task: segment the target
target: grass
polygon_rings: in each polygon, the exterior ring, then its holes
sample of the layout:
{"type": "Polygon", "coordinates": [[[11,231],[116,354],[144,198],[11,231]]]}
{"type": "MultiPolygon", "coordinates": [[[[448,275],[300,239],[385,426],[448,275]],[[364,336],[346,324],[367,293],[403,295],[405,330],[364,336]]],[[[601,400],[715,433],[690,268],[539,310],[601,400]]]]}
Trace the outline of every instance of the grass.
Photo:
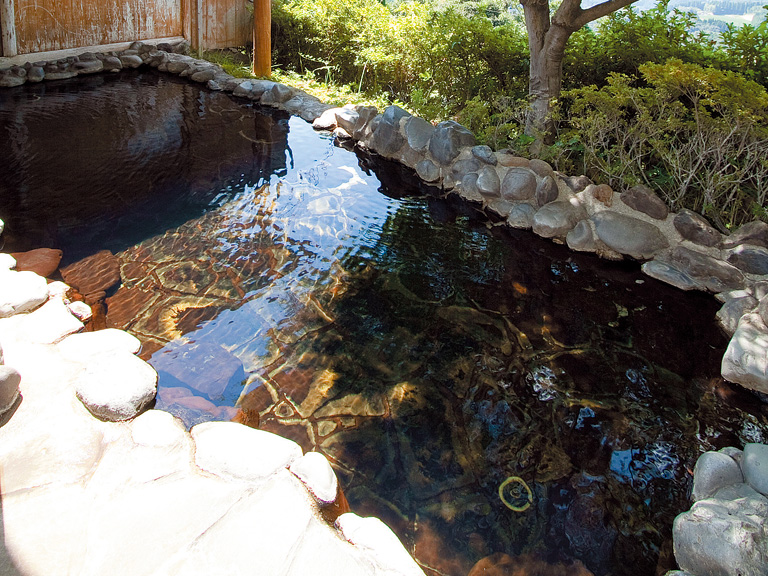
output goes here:
{"type": "MultiPolygon", "coordinates": [[[[333,106],[343,106],[349,104],[376,106],[380,111],[392,104],[408,109],[402,102],[391,100],[386,94],[368,94],[358,91],[350,85],[340,85],[329,82],[320,81],[310,72],[299,74],[293,71],[285,71],[278,68],[273,68],[271,80],[302,90],[307,93],[318,98],[323,102],[333,106]]],[[[251,71],[251,61],[245,49],[234,49],[192,52],[193,56],[219,65],[229,74],[237,78],[255,78],[251,71]]]]}

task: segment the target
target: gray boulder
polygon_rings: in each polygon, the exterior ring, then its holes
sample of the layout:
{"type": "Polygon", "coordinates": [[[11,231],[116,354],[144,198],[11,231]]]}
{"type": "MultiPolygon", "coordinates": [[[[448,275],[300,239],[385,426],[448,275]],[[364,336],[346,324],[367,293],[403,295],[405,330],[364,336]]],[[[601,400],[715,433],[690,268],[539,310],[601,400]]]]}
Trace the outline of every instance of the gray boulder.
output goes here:
{"type": "Polygon", "coordinates": [[[723,247],[727,249],[743,244],[750,244],[763,247],[768,249],[768,224],[761,221],[754,221],[743,225],[728,236],[723,239],[723,247]]]}
{"type": "Polygon", "coordinates": [[[496,156],[492,149],[486,145],[479,145],[472,148],[472,152],[473,156],[485,164],[496,166],[498,163],[496,156]]]}
{"type": "MultiPolygon", "coordinates": [[[[746,483],[764,496],[768,496],[768,445],[753,443],[747,443],[744,448],[741,466],[746,483]]],[[[768,523],[768,518],[765,519],[768,523]]]]}
{"type": "Polygon", "coordinates": [[[0,416],[11,408],[16,401],[19,395],[19,387],[21,380],[21,376],[18,371],[10,366],[4,365],[0,365],[0,416]]]}
{"type": "Polygon", "coordinates": [[[679,246],[674,249],[669,257],[674,263],[708,290],[715,293],[742,288],[744,284],[744,275],[735,267],[714,257],[683,247],[679,246]]]}
{"type": "Polygon", "coordinates": [[[587,177],[583,175],[575,176],[561,177],[562,179],[571,190],[576,193],[580,192],[586,189],[589,185],[593,184],[591,180],[587,177]]]}
{"type": "Polygon", "coordinates": [[[548,176],[552,176],[554,172],[550,164],[545,161],[538,159],[531,159],[529,165],[530,169],[534,171],[539,177],[545,178],[548,176]]]}
{"type": "Polygon", "coordinates": [[[720,489],[733,484],[739,484],[744,482],[744,477],[738,463],[732,458],[720,452],[708,451],[699,457],[694,468],[694,475],[692,497],[694,501],[700,501],[711,497],[720,489]]]}
{"type": "Polygon", "coordinates": [[[28,72],[27,77],[27,82],[35,83],[43,81],[45,76],[45,73],[43,68],[39,66],[32,66],[28,72]]]}
{"type": "Polygon", "coordinates": [[[743,315],[753,310],[758,304],[757,300],[750,295],[740,298],[734,298],[727,300],[716,315],[718,322],[724,331],[730,336],[734,334],[738,326],[739,321],[743,315]]]}
{"type": "Polygon", "coordinates": [[[763,393],[768,393],[768,338],[768,329],[758,314],[748,314],[742,317],[734,334],[729,343],[721,363],[721,373],[724,379],[763,393]]]}
{"type": "Polygon", "coordinates": [[[481,167],[481,163],[473,157],[458,159],[451,165],[451,175],[455,180],[460,181],[463,177],[469,173],[478,171],[481,167]]]}
{"type": "Polygon", "coordinates": [[[353,109],[347,108],[335,109],[336,125],[346,131],[351,137],[359,118],[359,114],[353,109]]]}
{"type": "Polygon", "coordinates": [[[477,183],[477,187],[480,193],[485,197],[494,198],[500,196],[500,180],[495,168],[489,165],[487,165],[482,167],[478,173],[477,183]]]}
{"type": "Polygon", "coordinates": [[[420,152],[424,152],[428,149],[429,142],[435,130],[433,125],[425,120],[416,116],[411,116],[405,123],[404,130],[406,139],[411,149],[420,152]]]}
{"type": "Polygon", "coordinates": [[[522,203],[514,206],[509,212],[507,219],[507,224],[513,228],[526,229],[530,229],[533,224],[534,215],[536,214],[536,210],[530,205],[526,203],[522,203]]]}
{"type": "Polygon", "coordinates": [[[757,312],[765,324],[768,325],[768,297],[763,296],[757,308],[757,312]]]}
{"type": "Polygon", "coordinates": [[[538,185],[535,194],[537,205],[541,207],[548,203],[555,201],[558,197],[559,191],[557,184],[553,176],[549,175],[544,177],[538,185]]]}
{"type": "Polygon", "coordinates": [[[507,172],[502,182],[501,189],[501,193],[504,198],[508,200],[517,201],[527,200],[533,198],[536,193],[537,187],[537,180],[534,172],[530,169],[519,167],[514,167],[507,172]]]}
{"type": "Polygon", "coordinates": [[[641,267],[641,271],[648,276],[683,290],[704,289],[701,285],[687,274],[672,263],[662,260],[657,259],[644,263],[641,267]]]}
{"type": "Polygon", "coordinates": [[[689,512],[678,515],[673,524],[674,555],[680,568],[698,576],[765,576],[768,563],[768,527],[765,522],[768,517],[768,502],[764,499],[745,498],[731,501],[709,499],[696,502],[689,512]]]}
{"type": "Polygon", "coordinates": [[[354,139],[358,141],[365,140],[372,134],[373,128],[371,125],[372,121],[377,117],[378,112],[375,106],[356,106],[355,109],[358,114],[358,121],[352,135],[354,139]]]}
{"type": "Polygon", "coordinates": [[[643,185],[637,185],[622,193],[620,197],[624,204],[655,219],[663,220],[667,217],[669,210],[665,203],[649,188],[643,185]]]}
{"type": "Polygon", "coordinates": [[[462,178],[457,189],[461,196],[466,199],[472,201],[482,202],[483,196],[481,195],[477,185],[478,177],[478,173],[468,173],[462,178]]]}
{"type": "Polygon", "coordinates": [[[418,163],[415,169],[419,177],[424,181],[429,183],[437,181],[440,176],[440,170],[438,166],[434,164],[431,160],[425,159],[418,163]]]}
{"type": "Polygon", "coordinates": [[[768,248],[746,244],[742,244],[728,251],[727,261],[746,273],[761,275],[768,275],[768,248]]]}
{"type": "Polygon", "coordinates": [[[573,204],[567,201],[557,201],[545,205],[536,212],[533,219],[532,228],[537,235],[547,238],[565,238],[568,232],[572,230],[581,220],[585,220],[588,216],[586,210],[579,204],[573,204]]]}
{"type": "Polygon", "coordinates": [[[674,218],[673,222],[675,228],[682,237],[687,240],[699,245],[710,247],[718,245],[722,239],[721,233],[711,226],[707,220],[699,214],[687,209],[682,209],[674,218]]]}
{"type": "MultiPolygon", "coordinates": [[[[133,54],[124,54],[119,57],[120,61],[124,68],[138,68],[143,64],[143,60],[140,56],[133,54]]],[[[49,80],[51,75],[48,74],[49,80]]]]}
{"type": "Polygon", "coordinates": [[[667,240],[658,228],[648,222],[613,212],[604,211],[596,214],[592,218],[597,236],[609,248],[621,254],[625,254],[637,259],[650,259],[661,250],[666,249],[669,245],[667,240]]]}
{"type": "Polygon", "coordinates": [[[744,498],[764,499],[766,498],[749,485],[745,483],[743,483],[726,486],[716,491],[713,498],[720,500],[738,500],[744,498]]]}
{"type": "Polygon", "coordinates": [[[401,119],[409,115],[405,110],[393,105],[387,108],[382,115],[378,124],[374,130],[370,142],[370,147],[381,155],[388,158],[394,158],[403,147],[406,141],[405,137],[400,133],[400,123],[401,119]]]}
{"type": "Polygon", "coordinates": [[[450,165],[459,154],[463,148],[475,145],[475,136],[467,129],[454,121],[444,121],[437,125],[429,143],[429,151],[433,158],[437,163],[445,166],[450,165]]]}
{"type": "Polygon", "coordinates": [[[597,251],[597,246],[592,229],[587,220],[581,220],[566,236],[566,244],[573,250],[593,253],[597,251]]]}

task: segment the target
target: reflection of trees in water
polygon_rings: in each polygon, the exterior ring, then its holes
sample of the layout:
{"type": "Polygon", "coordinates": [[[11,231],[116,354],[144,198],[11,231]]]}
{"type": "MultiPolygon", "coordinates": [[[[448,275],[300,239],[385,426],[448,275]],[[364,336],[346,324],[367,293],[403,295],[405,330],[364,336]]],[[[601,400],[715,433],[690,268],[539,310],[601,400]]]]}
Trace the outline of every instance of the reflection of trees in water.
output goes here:
{"type": "Polygon", "coordinates": [[[268,182],[272,174],[285,175],[289,115],[271,110],[259,111],[222,93],[204,92],[185,81],[152,72],[126,73],[117,78],[103,76],[82,78],[55,85],[26,85],[0,99],[0,125],[6,126],[0,141],[0,153],[9,167],[0,174],[0,215],[6,221],[9,249],[19,250],[43,246],[64,248],[66,262],[86,256],[93,246],[118,250],[193,218],[233,197],[240,182],[268,182]]]}

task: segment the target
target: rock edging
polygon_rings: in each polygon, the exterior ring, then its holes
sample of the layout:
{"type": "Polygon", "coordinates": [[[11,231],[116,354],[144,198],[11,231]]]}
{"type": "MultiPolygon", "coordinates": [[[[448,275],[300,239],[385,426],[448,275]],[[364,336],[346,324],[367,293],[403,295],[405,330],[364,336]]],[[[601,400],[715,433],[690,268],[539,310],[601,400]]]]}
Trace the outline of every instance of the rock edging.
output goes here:
{"type": "Polygon", "coordinates": [[[732,576],[757,576],[765,574],[768,567],[768,445],[752,443],[744,445],[744,451],[729,446],[717,452],[706,452],[700,456],[694,469],[692,497],[694,503],[690,510],[677,516],[673,525],[674,555],[681,570],[670,572],[666,576],[702,576],[713,574],[732,576]]]}
{"type": "Polygon", "coordinates": [[[16,272],[14,258],[0,253],[0,461],[4,462],[2,492],[5,547],[0,552],[0,573],[20,563],[30,575],[55,573],[65,564],[74,572],[128,574],[279,573],[283,574],[424,575],[391,530],[376,518],[361,518],[343,508],[329,518],[324,511],[339,500],[338,480],[322,454],[303,454],[298,443],[233,422],[210,422],[193,427],[189,433],[171,414],[146,408],[155,398],[157,373],[137,356],[141,343],[128,333],[112,329],[82,333],[83,324],[71,308],[66,284],[47,281],[33,272],[16,272]],[[56,518],[51,522],[36,522],[40,518],[56,518]],[[259,527],[255,544],[253,526],[259,527]]]}

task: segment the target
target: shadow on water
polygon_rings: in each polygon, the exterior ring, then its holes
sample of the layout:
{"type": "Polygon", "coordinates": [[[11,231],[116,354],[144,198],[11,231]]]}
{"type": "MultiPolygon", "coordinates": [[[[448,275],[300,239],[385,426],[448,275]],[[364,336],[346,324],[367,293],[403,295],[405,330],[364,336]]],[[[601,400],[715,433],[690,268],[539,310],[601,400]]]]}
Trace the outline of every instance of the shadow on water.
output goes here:
{"type": "MultiPolygon", "coordinates": [[[[143,354],[160,374],[158,406],[181,417],[189,427],[201,421],[234,419],[295,439],[304,449],[322,451],[333,463],[354,512],[379,516],[391,526],[429,574],[467,575],[477,562],[556,574],[652,574],[673,567],[670,535],[673,516],[689,506],[690,471],[700,451],[768,439],[768,410],[755,397],[719,379],[719,364],[726,341],[714,323],[716,304],[710,296],[680,292],[642,276],[636,264],[606,262],[498,225],[473,206],[420,186],[403,167],[338,149],[304,123],[273,113],[263,114],[228,97],[149,76],[149,96],[137,75],[127,92],[137,103],[151,101],[157,117],[140,107],[130,114],[129,135],[102,147],[118,149],[135,136],[135,151],[151,148],[144,175],[129,175],[131,192],[106,178],[104,207],[97,208],[102,192],[77,201],[82,210],[58,202],[73,218],[56,220],[56,239],[66,223],[74,254],[111,247],[121,261],[122,285],[108,300],[107,324],[131,331],[143,340],[143,354]],[[160,192],[166,169],[182,165],[184,188],[160,192]],[[99,210],[113,210],[119,237],[95,226],[99,210]],[[89,212],[85,227],[74,215],[89,212]]],[[[17,199],[0,210],[22,211],[38,204],[23,183],[4,181],[17,199]]],[[[17,221],[18,230],[37,232],[40,213],[29,208],[29,218],[17,221]]],[[[108,153],[103,165],[119,164],[120,154],[108,153]]],[[[127,93],[107,83],[106,91],[118,90],[125,108],[127,93]]],[[[38,163],[26,168],[40,179],[38,163]]]]}

